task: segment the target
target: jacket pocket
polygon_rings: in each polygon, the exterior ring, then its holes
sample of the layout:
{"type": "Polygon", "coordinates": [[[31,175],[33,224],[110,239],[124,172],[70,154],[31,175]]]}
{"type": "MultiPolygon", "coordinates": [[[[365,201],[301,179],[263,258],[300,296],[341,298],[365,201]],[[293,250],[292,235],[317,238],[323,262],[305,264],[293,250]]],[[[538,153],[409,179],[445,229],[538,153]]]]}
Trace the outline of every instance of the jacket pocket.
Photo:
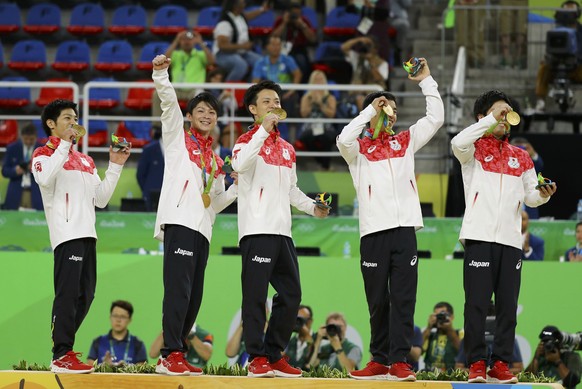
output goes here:
{"type": "Polygon", "coordinates": [[[189,184],[189,180],[186,180],[183,187],[180,197],[178,201],[177,206],[178,207],[180,206],[183,200],[184,196],[186,192],[186,190],[189,184]]]}

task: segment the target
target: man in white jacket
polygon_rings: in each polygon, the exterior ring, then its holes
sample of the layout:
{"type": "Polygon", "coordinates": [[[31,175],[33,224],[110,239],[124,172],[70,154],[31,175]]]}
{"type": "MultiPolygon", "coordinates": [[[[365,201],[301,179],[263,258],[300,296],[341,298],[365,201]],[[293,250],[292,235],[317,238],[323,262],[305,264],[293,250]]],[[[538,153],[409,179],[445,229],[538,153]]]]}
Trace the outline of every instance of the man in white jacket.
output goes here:
{"type": "Polygon", "coordinates": [[[79,353],[73,351],[75,335],[89,310],[94,297],[96,282],[96,250],[95,207],[104,208],[110,200],[121,173],[122,168],[130,154],[130,147],[124,148],[118,152],[109,151],[110,163],[103,182],[100,178],[92,158],[75,150],[73,145],[80,135],[75,127],[78,119],[77,104],[71,101],[58,99],[51,102],[43,110],[41,116],[42,125],[49,139],[45,146],[37,148],[33,153],[32,164],[32,173],[40,188],[54,256],[54,283],[55,295],[52,311],[52,324],[53,356],[50,370],[56,373],[91,373],[94,367],[81,362],[78,358],[79,353]]]}
{"type": "Polygon", "coordinates": [[[364,99],[365,109],[344,128],[337,139],[339,151],[348,164],[359,202],[359,220],[361,243],[361,268],[369,310],[371,332],[370,351],[372,359],[365,368],[349,373],[352,378],[368,380],[385,379],[396,381],[413,381],[417,379],[406,359],[410,351],[414,329],[413,318],[416,300],[418,272],[418,260],[415,230],[424,227],[414,169],[414,154],[430,140],[444,122],[444,109],[436,81],[432,77],[426,60],[421,58],[423,68],[410,80],[417,81],[426,99],[426,116],[420,119],[407,130],[395,135],[392,129],[397,120],[396,98],[388,92],[373,92],[364,99]],[[365,137],[359,139],[365,128],[365,137]]]}
{"type": "Polygon", "coordinates": [[[244,97],[245,106],[256,122],[248,132],[239,137],[233,149],[233,169],[239,173],[239,191],[238,214],[239,242],[242,254],[242,288],[243,296],[242,307],[243,337],[250,361],[247,374],[252,377],[301,377],[301,370],[289,365],[282,354],[288,343],[294,326],[301,297],[301,293],[297,255],[291,236],[291,205],[308,214],[322,218],[328,215],[329,210],[318,206],[297,187],[296,160],[294,147],[282,138],[276,126],[280,118],[272,111],[280,107],[281,87],[272,81],[262,81],[247,90],[244,97]],[[273,298],[272,310],[266,334],[263,333],[266,319],[265,306],[269,283],[274,287],[277,293],[273,298]]]}
{"type": "Polygon", "coordinates": [[[469,382],[517,383],[517,378],[508,370],[508,363],[511,359],[514,345],[518,297],[520,287],[522,260],[521,212],[524,204],[531,207],[536,207],[547,202],[556,189],[555,183],[538,187],[533,161],[526,151],[508,143],[510,128],[506,115],[515,115],[510,104],[510,99],[502,92],[494,90],[483,94],[475,101],[473,113],[477,122],[459,133],[451,141],[453,153],[461,164],[466,206],[459,240],[465,245],[463,280],[465,293],[464,322],[465,335],[464,343],[469,371],[469,382]],[[495,309],[497,313],[497,327],[491,358],[491,369],[487,371],[486,361],[488,357],[484,334],[487,311],[493,292],[495,296],[495,309]]]}
{"type": "Polygon", "coordinates": [[[206,92],[200,93],[188,102],[186,117],[191,123],[191,128],[185,132],[183,115],[174,89],[170,82],[168,72],[171,60],[163,55],[158,55],[153,60],[153,78],[156,91],[161,101],[162,142],[165,159],[164,177],[159,202],[154,237],[164,242],[164,258],[163,271],[164,291],[162,324],[164,343],[156,369],[156,373],[171,375],[201,375],[203,370],[189,364],[183,355],[188,351],[188,336],[197,316],[202,300],[204,275],[209,253],[212,228],[216,215],[236,199],[237,185],[233,185],[225,192],[223,165],[224,161],[212,150],[212,137],[209,136],[217,123],[218,102],[214,96],[206,92]]]}

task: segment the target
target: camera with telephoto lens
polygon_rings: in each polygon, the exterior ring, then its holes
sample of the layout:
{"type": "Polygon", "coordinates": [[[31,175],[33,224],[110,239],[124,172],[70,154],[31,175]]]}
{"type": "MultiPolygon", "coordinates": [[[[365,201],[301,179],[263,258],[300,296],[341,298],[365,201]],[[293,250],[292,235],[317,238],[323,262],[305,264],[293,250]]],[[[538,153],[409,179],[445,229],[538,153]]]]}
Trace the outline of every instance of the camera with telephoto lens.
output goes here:
{"type": "Polygon", "coordinates": [[[293,331],[299,333],[303,326],[306,325],[307,321],[307,319],[303,317],[299,316],[296,319],[296,323],[294,328],[293,331]]]}
{"type": "Polygon", "coordinates": [[[582,332],[574,333],[569,333],[564,331],[560,331],[556,326],[546,326],[540,333],[539,337],[543,344],[544,350],[550,352],[554,350],[565,351],[573,351],[582,349],[582,332]]]}
{"type": "Polygon", "coordinates": [[[326,325],[326,331],[328,336],[331,337],[340,335],[341,331],[340,327],[338,325],[334,324],[330,324],[326,325]]]}
{"type": "Polygon", "coordinates": [[[448,322],[450,317],[449,313],[445,311],[441,311],[436,314],[436,323],[437,325],[441,325],[448,322]]]}

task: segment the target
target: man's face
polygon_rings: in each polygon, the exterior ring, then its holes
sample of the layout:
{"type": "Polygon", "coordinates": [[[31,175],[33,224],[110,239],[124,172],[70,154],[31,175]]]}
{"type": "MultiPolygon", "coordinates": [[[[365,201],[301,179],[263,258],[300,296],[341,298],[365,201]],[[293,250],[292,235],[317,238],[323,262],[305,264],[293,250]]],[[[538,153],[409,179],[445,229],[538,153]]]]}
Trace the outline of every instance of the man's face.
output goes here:
{"type": "Polygon", "coordinates": [[[179,41],[179,45],[180,49],[184,51],[189,52],[193,49],[194,45],[194,37],[192,33],[188,32],[188,33],[182,36],[179,41]]]}
{"type": "Polygon", "coordinates": [[[77,123],[78,119],[77,116],[72,108],[69,108],[62,110],[56,122],[51,119],[47,120],[47,124],[51,129],[53,137],[54,136],[64,139],[64,132],[71,126],[77,123]]]}
{"type": "Polygon", "coordinates": [[[35,145],[37,137],[35,136],[37,135],[21,135],[21,138],[23,143],[26,147],[30,147],[35,145]]]}
{"type": "Polygon", "coordinates": [[[277,37],[271,37],[268,44],[266,48],[269,55],[273,57],[279,57],[281,53],[282,47],[281,39],[277,37]]]}
{"type": "Polygon", "coordinates": [[[306,320],[306,327],[310,330],[312,325],[312,321],[313,321],[311,316],[309,310],[305,308],[302,308],[298,310],[298,317],[302,317],[303,318],[306,320]]]}
{"type": "Polygon", "coordinates": [[[576,234],[575,232],[576,240],[577,242],[582,244],[582,225],[581,225],[576,228],[576,234]]]}
{"type": "MultiPolygon", "coordinates": [[[[495,128],[493,131],[493,135],[497,138],[500,138],[510,131],[510,125],[506,122],[503,119],[495,128]]],[[[500,101],[495,102],[487,112],[487,116],[488,115],[497,108],[502,105],[507,104],[508,103],[503,100],[498,100],[500,101]]]]}
{"type": "Polygon", "coordinates": [[[249,105],[249,111],[255,116],[255,120],[262,117],[272,110],[276,108],[281,108],[280,99],[278,95],[274,90],[268,89],[263,89],[257,94],[256,105],[249,105]]]}
{"type": "Polygon", "coordinates": [[[114,307],[110,315],[111,325],[113,332],[122,332],[127,329],[128,326],[131,321],[129,314],[129,312],[124,309],[120,307],[114,307]]]}
{"type": "Polygon", "coordinates": [[[215,128],[217,121],[217,113],[208,103],[201,101],[194,108],[191,113],[187,113],[187,119],[191,121],[191,126],[196,129],[204,135],[208,135],[215,128]]]}

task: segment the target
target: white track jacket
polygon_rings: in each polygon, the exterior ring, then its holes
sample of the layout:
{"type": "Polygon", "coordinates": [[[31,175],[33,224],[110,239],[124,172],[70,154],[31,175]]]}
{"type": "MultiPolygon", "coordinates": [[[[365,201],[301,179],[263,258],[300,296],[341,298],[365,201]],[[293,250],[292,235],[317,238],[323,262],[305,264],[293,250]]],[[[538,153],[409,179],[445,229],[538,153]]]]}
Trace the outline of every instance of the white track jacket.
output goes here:
{"type": "Polygon", "coordinates": [[[95,226],[95,207],[104,208],[108,203],[118,182],[123,166],[110,162],[103,181],[100,178],[92,158],[73,149],[71,143],[57,137],[51,136],[45,146],[37,148],[33,153],[32,166],[32,172],[35,180],[40,188],[49,231],[50,239],[53,250],[61,243],[80,238],[97,238],[95,226]]]}
{"type": "Polygon", "coordinates": [[[360,237],[377,232],[398,227],[414,227],[418,229],[423,227],[421,210],[414,169],[414,154],[431,139],[444,122],[444,109],[436,81],[430,76],[418,83],[426,97],[426,116],[420,119],[407,130],[392,136],[383,131],[375,141],[368,137],[361,139],[359,137],[367,123],[377,114],[372,104],[365,109],[343,129],[337,140],[338,149],[348,164],[359,203],[359,217],[360,237]]]}
{"type": "Polygon", "coordinates": [[[453,153],[461,164],[466,206],[460,236],[461,243],[466,239],[497,243],[522,249],[521,212],[523,203],[531,207],[536,207],[547,202],[550,198],[543,198],[535,188],[537,179],[532,160],[528,153],[524,150],[509,144],[507,140],[501,141],[492,136],[481,137],[497,120],[490,114],[457,134],[451,141],[453,153]]]}
{"type": "Polygon", "coordinates": [[[162,134],[165,162],[164,175],[158,207],[154,237],[163,242],[164,224],[174,224],[183,226],[199,232],[210,242],[212,233],[212,228],[216,215],[236,199],[237,191],[237,185],[232,185],[226,192],[224,181],[225,173],[221,170],[224,163],[220,157],[214,153],[211,146],[212,142],[212,137],[205,138],[192,129],[190,132],[197,138],[198,144],[184,129],[184,117],[180,108],[176,94],[170,82],[167,70],[153,70],[153,78],[156,90],[161,101],[162,115],[162,134]],[[205,209],[201,196],[204,190],[204,183],[202,177],[202,165],[201,154],[203,154],[206,170],[206,178],[210,178],[212,159],[213,154],[218,167],[210,191],[211,205],[205,209]]]}
{"type": "Polygon", "coordinates": [[[233,149],[233,169],[239,173],[238,227],[239,231],[239,240],[248,235],[263,234],[285,235],[291,238],[291,212],[290,205],[310,215],[314,215],[314,200],[309,198],[297,187],[296,164],[296,157],[294,147],[279,136],[278,131],[268,133],[262,126],[257,125],[239,138],[233,149]]]}

